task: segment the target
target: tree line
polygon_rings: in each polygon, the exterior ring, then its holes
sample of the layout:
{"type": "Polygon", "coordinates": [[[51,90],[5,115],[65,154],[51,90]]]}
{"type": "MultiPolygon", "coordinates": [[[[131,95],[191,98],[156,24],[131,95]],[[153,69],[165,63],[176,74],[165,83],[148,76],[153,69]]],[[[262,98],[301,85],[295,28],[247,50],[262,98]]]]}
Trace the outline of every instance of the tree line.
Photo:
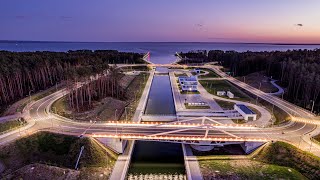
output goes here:
{"type": "Polygon", "coordinates": [[[313,102],[315,102],[315,111],[320,112],[320,100],[319,96],[320,90],[320,49],[308,50],[303,50],[276,51],[266,52],[268,51],[260,52],[253,52],[249,51],[245,52],[228,51],[214,50],[209,51],[207,57],[200,61],[200,60],[192,58],[187,58],[189,62],[197,63],[204,62],[211,62],[215,61],[229,69],[231,75],[238,76],[243,76],[254,72],[263,71],[268,76],[279,80],[282,86],[286,87],[286,91],[284,95],[285,99],[298,105],[305,108],[311,109],[313,102]]]}
{"type": "Polygon", "coordinates": [[[73,81],[75,82],[68,83],[67,87],[70,92],[67,99],[69,107],[73,110],[78,112],[88,110],[92,108],[94,101],[99,101],[104,98],[109,97],[113,97],[119,99],[125,99],[125,94],[124,89],[119,85],[120,73],[118,68],[114,67],[110,67],[105,73],[99,74],[97,79],[88,78],[87,83],[83,84],[80,88],[75,85],[79,82],[73,81]]]}
{"type": "Polygon", "coordinates": [[[98,50],[94,51],[88,50],[76,50],[78,51],[58,52],[18,52],[0,51],[0,109],[5,107],[11,103],[23,98],[31,93],[35,93],[53,86],[58,83],[64,81],[68,82],[69,87],[74,86],[76,82],[86,80],[93,75],[106,73],[106,70],[109,69],[109,64],[122,63],[132,64],[137,63],[144,63],[142,59],[142,54],[135,53],[121,52],[114,50],[98,50]]]}

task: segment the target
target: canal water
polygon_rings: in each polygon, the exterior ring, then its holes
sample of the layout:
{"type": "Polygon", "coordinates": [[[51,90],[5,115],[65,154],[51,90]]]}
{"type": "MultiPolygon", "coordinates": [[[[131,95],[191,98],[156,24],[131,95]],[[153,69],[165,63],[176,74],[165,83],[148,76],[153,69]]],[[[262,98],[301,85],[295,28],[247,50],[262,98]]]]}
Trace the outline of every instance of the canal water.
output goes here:
{"type": "Polygon", "coordinates": [[[156,179],[161,179],[160,177],[166,178],[170,179],[170,177],[175,177],[172,179],[185,179],[185,174],[184,159],[181,144],[171,143],[158,142],[136,141],[133,153],[129,170],[128,175],[128,179],[138,177],[143,177],[147,175],[149,178],[156,179]]]}
{"type": "MultiPolygon", "coordinates": [[[[181,144],[176,143],[172,143],[140,141],[136,141],[127,178],[132,179],[186,179],[184,163],[184,159],[181,144]]],[[[155,75],[152,83],[146,107],[145,114],[152,115],[176,115],[170,80],[168,75],[155,75]]],[[[161,71],[161,73],[165,73],[168,69],[157,69],[157,71],[161,71]]]]}
{"type": "Polygon", "coordinates": [[[147,103],[146,105],[145,114],[152,115],[173,115],[176,113],[175,110],[173,97],[172,90],[169,77],[168,75],[155,75],[153,79],[147,103]]]}

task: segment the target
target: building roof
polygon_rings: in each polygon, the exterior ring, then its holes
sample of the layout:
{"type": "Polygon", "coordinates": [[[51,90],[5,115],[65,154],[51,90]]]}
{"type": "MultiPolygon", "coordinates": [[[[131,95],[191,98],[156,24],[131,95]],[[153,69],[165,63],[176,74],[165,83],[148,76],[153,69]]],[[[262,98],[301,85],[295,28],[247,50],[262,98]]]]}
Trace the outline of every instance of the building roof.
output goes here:
{"type": "Polygon", "coordinates": [[[255,114],[252,110],[245,105],[241,104],[236,104],[236,106],[237,106],[246,114],[255,114]]]}
{"type": "Polygon", "coordinates": [[[197,77],[195,76],[189,76],[191,77],[185,76],[180,76],[179,79],[184,79],[184,81],[197,81],[197,77]]]}

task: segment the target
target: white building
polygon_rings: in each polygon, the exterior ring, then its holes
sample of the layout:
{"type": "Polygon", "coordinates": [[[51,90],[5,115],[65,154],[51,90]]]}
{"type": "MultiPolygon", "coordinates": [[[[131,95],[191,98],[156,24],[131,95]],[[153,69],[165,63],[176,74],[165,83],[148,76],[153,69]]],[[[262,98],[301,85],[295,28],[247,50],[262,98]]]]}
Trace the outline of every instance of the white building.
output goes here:
{"type": "Polygon", "coordinates": [[[230,98],[234,98],[234,94],[232,92],[228,91],[227,92],[227,96],[230,98]]]}
{"type": "Polygon", "coordinates": [[[220,96],[225,96],[226,94],[226,92],[224,91],[217,91],[217,95],[220,96]]]}
{"type": "Polygon", "coordinates": [[[198,83],[197,78],[196,76],[192,76],[190,77],[186,76],[182,76],[178,78],[179,83],[181,87],[182,91],[191,91],[195,92],[198,91],[197,88],[198,83]]]}
{"type": "Polygon", "coordinates": [[[249,121],[247,120],[255,121],[257,116],[252,110],[245,105],[241,104],[235,104],[234,107],[234,109],[238,111],[244,118],[244,120],[249,121]]]}

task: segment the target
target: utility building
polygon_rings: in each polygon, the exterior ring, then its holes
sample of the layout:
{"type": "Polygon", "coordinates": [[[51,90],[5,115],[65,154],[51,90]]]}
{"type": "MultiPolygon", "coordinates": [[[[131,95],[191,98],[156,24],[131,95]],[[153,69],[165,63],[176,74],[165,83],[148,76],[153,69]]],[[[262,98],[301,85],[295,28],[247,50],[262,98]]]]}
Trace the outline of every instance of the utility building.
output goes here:
{"type": "Polygon", "coordinates": [[[257,116],[250,108],[245,105],[241,104],[235,104],[234,107],[234,109],[238,111],[244,118],[244,120],[249,121],[247,120],[255,121],[257,116]]]}

